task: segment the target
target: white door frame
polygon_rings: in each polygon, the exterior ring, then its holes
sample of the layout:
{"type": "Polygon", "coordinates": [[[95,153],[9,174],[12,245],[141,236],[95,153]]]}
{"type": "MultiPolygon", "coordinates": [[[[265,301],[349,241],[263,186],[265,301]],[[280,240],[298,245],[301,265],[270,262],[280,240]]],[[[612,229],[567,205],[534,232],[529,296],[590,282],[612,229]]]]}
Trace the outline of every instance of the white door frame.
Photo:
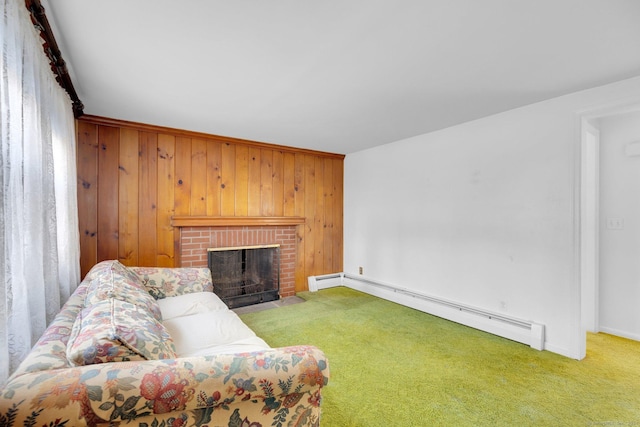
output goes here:
{"type": "Polygon", "coordinates": [[[631,112],[640,111],[640,99],[636,96],[613,104],[603,105],[598,108],[578,112],[578,127],[579,131],[576,161],[578,167],[576,176],[578,184],[575,188],[576,205],[574,221],[577,239],[575,243],[577,268],[575,269],[578,279],[577,299],[573,306],[574,318],[574,331],[572,347],[575,351],[574,358],[581,360],[586,356],[587,329],[599,329],[597,310],[599,306],[597,295],[599,286],[598,280],[599,268],[591,268],[586,264],[595,261],[599,264],[599,219],[596,211],[586,212],[588,204],[590,209],[598,208],[599,200],[594,203],[585,202],[588,194],[589,179],[594,178],[592,174],[597,172],[587,163],[594,159],[585,154],[589,144],[587,135],[598,128],[592,125],[597,119],[631,112]],[[589,226],[589,218],[592,214],[597,224],[589,226]],[[594,310],[587,314],[584,310],[594,310]],[[591,243],[591,247],[584,247],[591,243]]]}
{"type": "Polygon", "coordinates": [[[581,303],[581,326],[584,331],[599,332],[599,193],[599,161],[600,133],[596,124],[589,120],[583,118],[581,129],[581,208],[581,237],[580,241],[581,249],[581,303]]]}

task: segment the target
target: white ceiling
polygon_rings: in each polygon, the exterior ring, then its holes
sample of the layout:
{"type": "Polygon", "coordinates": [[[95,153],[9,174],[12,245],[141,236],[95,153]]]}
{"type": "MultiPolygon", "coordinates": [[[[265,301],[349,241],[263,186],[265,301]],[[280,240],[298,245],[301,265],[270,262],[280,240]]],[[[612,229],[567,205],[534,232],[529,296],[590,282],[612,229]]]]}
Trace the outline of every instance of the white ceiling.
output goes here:
{"type": "Polygon", "coordinates": [[[278,144],[345,154],[432,131],[560,95],[640,75],[640,0],[627,0],[181,0],[52,0],[43,2],[86,114],[90,114],[278,144]]]}

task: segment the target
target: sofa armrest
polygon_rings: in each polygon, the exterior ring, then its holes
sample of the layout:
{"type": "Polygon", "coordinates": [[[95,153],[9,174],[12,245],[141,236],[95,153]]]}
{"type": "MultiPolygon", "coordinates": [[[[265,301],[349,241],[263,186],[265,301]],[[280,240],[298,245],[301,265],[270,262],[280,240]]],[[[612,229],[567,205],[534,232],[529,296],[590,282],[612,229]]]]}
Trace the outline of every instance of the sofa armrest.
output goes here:
{"type": "Polygon", "coordinates": [[[291,409],[299,405],[319,407],[322,387],[328,382],[329,372],[328,363],[323,352],[315,347],[300,346],[271,349],[259,352],[183,358],[145,362],[134,364],[128,363],[113,364],[106,372],[106,377],[93,377],[86,380],[89,387],[102,387],[101,399],[90,398],[91,407],[99,417],[109,421],[125,421],[136,417],[184,411],[201,411],[200,417],[210,417],[216,411],[224,411],[227,418],[231,415],[230,411],[235,405],[250,406],[254,409],[245,412],[257,416],[286,417],[291,409]]]}
{"type": "Polygon", "coordinates": [[[213,292],[213,287],[210,270],[207,268],[191,268],[185,267],[173,268],[151,267],[127,267],[138,276],[145,287],[154,298],[159,299],[195,292],[213,292]]]}
{"type": "MultiPolygon", "coordinates": [[[[229,420],[238,413],[235,408],[242,408],[242,416],[253,421],[257,419],[281,420],[313,415],[314,421],[318,419],[322,387],[327,384],[329,376],[328,363],[323,352],[315,347],[298,346],[271,349],[260,352],[147,361],[111,363],[31,373],[13,379],[0,395],[0,425],[21,425],[31,419],[39,425],[52,420],[69,420],[69,425],[79,426],[92,425],[105,421],[118,423],[135,420],[166,419],[168,413],[174,418],[197,419],[197,425],[206,425],[212,418],[229,420]]],[[[316,422],[309,422],[298,425],[312,425],[316,422]]]]}
{"type": "Polygon", "coordinates": [[[102,399],[102,388],[97,386],[88,384],[89,379],[95,377],[103,377],[108,369],[108,365],[91,365],[86,366],[56,369],[50,369],[13,376],[0,392],[0,425],[4,426],[41,425],[56,425],[91,426],[104,421],[97,417],[91,408],[90,399],[102,399]]]}

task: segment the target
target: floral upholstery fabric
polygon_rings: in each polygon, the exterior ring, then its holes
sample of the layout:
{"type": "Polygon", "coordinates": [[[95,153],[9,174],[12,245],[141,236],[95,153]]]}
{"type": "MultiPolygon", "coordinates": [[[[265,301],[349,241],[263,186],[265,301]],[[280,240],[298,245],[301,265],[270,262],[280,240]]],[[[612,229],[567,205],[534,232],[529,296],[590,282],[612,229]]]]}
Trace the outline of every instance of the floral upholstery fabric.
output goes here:
{"type": "Polygon", "coordinates": [[[67,359],[67,344],[74,324],[79,312],[83,309],[84,299],[87,289],[87,284],[83,282],[75,291],[56,316],[50,325],[39,339],[31,351],[9,380],[10,383],[12,378],[16,378],[26,373],[50,370],[56,370],[69,367],[70,365],[67,359]]]}
{"type": "MultiPolygon", "coordinates": [[[[285,420],[298,420],[291,425],[319,425],[320,390],[328,381],[328,365],[323,353],[314,347],[302,346],[268,350],[261,352],[244,354],[209,356],[178,359],[161,363],[145,364],[141,371],[136,373],[135,388],[129,391],[120,389],[110,389],[109,385],[91,379],[88,383],[99,385],[103,388],[103,403],[94,408],[96,414],[105,419],[113,418],[114,408],[124,406],[118,399],[136,401],[136,405],[129,410],[139,414],[149,410],[149,419],[154,420],[161,414],[178,411],[175,417],[188,425],[206,425],[217,419],[213,425],[229,425],[231,420],[235,418],[243,425],[290,425],[285,420]]],[[[129,372],[124,367],[114,365],[111,374],[122,375],[129,372]]],[[[126,419],[129,415],[124,411],[117,418],[126,419]]]]}
{"type": "MultiPolygon", "coordinates": [[[[109,421],[109,425],[159,427],[204,426],[258,427],[263,426],[319,426],[322,388],[328,383],[329,371],[328,361],[320,349],[310,346],[275,348],[257,352],[149,360],[114,362],[73,367],[67,358],[67,349],[74,325],[84,305],[92,278],[89,273],[23,362],[0,390],[0,427],[32,426],[67,427],[95,426],[109,421]]],[[[168,283],[168,288],[153,287],[159,294],[166,296],[190,293],[186,277],[194,277],[196,291],[202,291],[211,280],[190,272],[183,275],[172,272],[162,279],[159,267],[151,276],[156,283],[168,283]]]]}
{"type": "Polygon", "coordinates": [[[170,268],[148,267],[129,267],[129,269],[139,277],[139,279],[149,293],[156,299],[160,299],[196,292],[213,292],[213,287],[210,270],[207,268],[170,268]]]}
{"type": "Polygon", "coordinates": [[[146,309],[152,313],[157,320],[161,321],[162,317],[160,309],[154,297],[149,294],[137,275],[117,261],[104,261],[91,268],[84,281],[88,281],[88,290],[85,299],[84,305],[88,307],[103,300],[107,300],[113,298],[135,304],[146,309]]]}
{"type": "Polygon", "coordinates": [[[125,426],[252,426],[320,426],[321,390],[328,383],[329,367],[324,354],[316,347],[285,347],[256,353],[197,357],[138,362],[107,363],[25,375],[10,382],[0,395],[0,425],[10,427],[29,425],[65,426],[92,426],[107,421],[125,426]]]}
{"type": "Polygon", "coordinates": [[[128,282],[138,282],[138,277],[130,268],[125,266],[117,260],[107,260],[98,263],[92,267],[85,277],[84,281],[88,281],[97,278],[108,278],[115,274],[123,276],[128,282]]]}
{"type": "Polygon", "coordinates": [[[67,346],[67,357],[70,363],[75,366],[119,361],[148,360],[175,358],[176,355],[172,340],[164,326],[160,323],[145,309],[121,300],[112,298],[97,303],[82,310],[75,321],[67,346]]]}

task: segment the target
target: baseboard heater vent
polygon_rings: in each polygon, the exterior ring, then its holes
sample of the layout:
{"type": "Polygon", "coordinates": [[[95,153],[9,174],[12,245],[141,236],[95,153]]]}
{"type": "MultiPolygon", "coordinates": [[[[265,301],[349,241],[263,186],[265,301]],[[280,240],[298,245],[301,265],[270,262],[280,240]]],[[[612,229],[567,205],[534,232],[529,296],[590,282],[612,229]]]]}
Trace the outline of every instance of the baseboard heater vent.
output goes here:
{"type": "Polygon", "coordinates": [[[499,336],[529,345],[533,348],[539,350],[544,350],[544,325],[534,322],[516,318],[443,299],[431,296],[407,289],[394,286],[360,276],[346,273],[338,273],[320,276],[312,276],[308,278],[309,290],[313,292],[322,289],[338,286],[345,286],[363,292],[443,318],[499,336]]]}

